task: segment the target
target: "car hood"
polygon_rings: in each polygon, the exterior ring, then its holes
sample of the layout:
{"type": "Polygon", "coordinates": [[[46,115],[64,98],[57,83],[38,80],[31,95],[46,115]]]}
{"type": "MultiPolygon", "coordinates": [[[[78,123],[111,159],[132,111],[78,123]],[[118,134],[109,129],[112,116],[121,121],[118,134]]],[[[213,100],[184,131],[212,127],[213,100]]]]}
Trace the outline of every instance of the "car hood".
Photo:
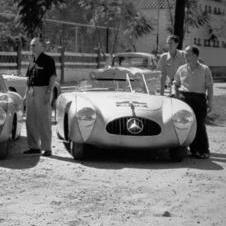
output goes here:
{"type": "Polygon", "coordinates": [[[107,93],[99,92],[85,92],[87,93],[82,93],[78,95],[89,100],[96,109],[98,111],[103,115],[103,117],[109,118],[116,117],[131,116],[135,114],[142,115],[146,113],[144,112],[160,111],[162,107],[163,100],[163,96],[157,96],[145,94],[138,93],[112,92],[105,92],[107,93]]]}

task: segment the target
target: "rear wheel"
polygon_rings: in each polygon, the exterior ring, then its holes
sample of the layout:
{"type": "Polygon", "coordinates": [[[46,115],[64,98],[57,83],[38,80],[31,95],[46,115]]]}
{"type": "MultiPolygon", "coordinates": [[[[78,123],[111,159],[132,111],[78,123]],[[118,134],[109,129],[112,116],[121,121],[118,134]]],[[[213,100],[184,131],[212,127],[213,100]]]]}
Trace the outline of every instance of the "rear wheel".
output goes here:
{"type": "Polygon", "coordinates": [[[1,160],[6,158],[8,156],[9,148],[9,140],[5,141],[0,143],[0,158],[1,160]]]}
{"type": "Polygon", "coordinates": [[[171,148],[169,151],[170,159],[175,162],[180,162],[184,159],[187,154],[187,148],[185,147],[177,147],[175,148],[171,148]]]}
{"type": "Polygon", "coordinates": [[[86,145],[84,144],[73,142],[72,141],[71,153],[74,159],[79,160],[84,159],[85,155],[85,153],[86,145]]]}

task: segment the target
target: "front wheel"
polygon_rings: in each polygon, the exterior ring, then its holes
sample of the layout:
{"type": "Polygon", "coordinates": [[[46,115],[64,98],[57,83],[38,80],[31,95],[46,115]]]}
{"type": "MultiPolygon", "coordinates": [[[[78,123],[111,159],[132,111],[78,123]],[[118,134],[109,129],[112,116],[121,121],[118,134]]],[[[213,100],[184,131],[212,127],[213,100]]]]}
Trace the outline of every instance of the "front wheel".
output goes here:
{"type": "Polygon", "coordinates": [[[5,141],[0,143],[0,160],[6,159],[7,155],[8,157],[9,147],[9,140],[5,141]]]}
{"type": "Polygon", "coordinates": [[[73,157],[75,160],[79,160],[84,159],[85,155],[85,144],[73,142],[72,144],[71,153],[73,157]]]}
{"type": "Polygon", "coordinates": [[[177,147],[175,148],[171,148],[169,151],[170,159],[175,162],[180,162],[184,159],[187,154],[187,148],[185,147],[177,147]]]}

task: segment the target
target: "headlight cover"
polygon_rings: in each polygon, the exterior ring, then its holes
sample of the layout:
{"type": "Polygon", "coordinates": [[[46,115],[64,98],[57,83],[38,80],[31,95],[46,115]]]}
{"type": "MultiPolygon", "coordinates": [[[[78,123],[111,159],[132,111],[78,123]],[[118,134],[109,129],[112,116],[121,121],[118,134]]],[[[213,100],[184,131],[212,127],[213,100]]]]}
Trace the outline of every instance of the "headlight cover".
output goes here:
{"type": "Polygon", "coordinates": [[[6,115],[7,116],[5,111],[0,107],[0,126],[4,125],[6,119],[6,115]]]}
{"type": "Polygon", "coordinates": [[[186,110],[181,110],[177,112],[172,116],[174,117],[172,117],[175,127],[179,129],[186,129],[190,128],[191,125],[194,120],[193,114],[190,112],[186,110]]]}
{"type": "Polygon", "coordinates": [[[172,118],[175,128],[176,132],[180,145],[183,145],[187,138],[190,131],[192,125],[195,119],[194,117],[195,117],[193,113],[189,111],[185,110],[180,110],[174,114],[172,118]]]}
{"type": "Polygon", "coordinates": [[[81,97],[77,97],[77,109],[76,114],[80,131],[83,139],[85,142],[89,137],[93,128],[96,118],[96,112],[94,106],[88,100],[81,97]]]}

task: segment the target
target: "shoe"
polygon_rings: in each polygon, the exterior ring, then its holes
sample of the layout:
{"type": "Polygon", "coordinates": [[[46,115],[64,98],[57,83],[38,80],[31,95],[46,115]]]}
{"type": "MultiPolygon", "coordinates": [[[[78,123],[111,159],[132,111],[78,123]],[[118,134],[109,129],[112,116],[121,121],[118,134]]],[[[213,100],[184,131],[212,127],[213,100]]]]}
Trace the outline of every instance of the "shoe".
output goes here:
{"type": "Polygon", "coordinates": [[[52,151],[48,150],[47,150],[41,155],[46,156],[51,156],[52,155],[52,151]]]}
{"type": "Polygon", "coordinates": [[[197,153],[196,156],[196,158],[201,159],[209,159],[210,155],[209,153],[197,153]]]}
{"type": "Polygon", "coordinates": [[[39,149],[34,149],[32,148],[28,150],[23,152],[25,154],[41,154],[41,150],[39,149]]]}

